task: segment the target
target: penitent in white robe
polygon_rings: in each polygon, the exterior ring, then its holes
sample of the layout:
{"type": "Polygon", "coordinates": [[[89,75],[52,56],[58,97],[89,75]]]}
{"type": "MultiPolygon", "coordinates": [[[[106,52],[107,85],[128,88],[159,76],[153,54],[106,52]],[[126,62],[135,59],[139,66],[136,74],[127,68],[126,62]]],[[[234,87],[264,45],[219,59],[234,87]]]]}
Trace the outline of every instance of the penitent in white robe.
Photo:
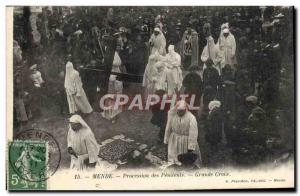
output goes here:
{"type": "Polygon", "coordinates": [[[158,90],[162,90],[167,91],[167,80],[166,69],[165,64],[161,62],[157,62],[154,66],[155,68],[153,80],[153,89],[155,93],[158,90]]]}
{"type": "Polygon", "coordinates": [[[116,96],[117,94],[121,94],[123,89],[123,83],[120,81],[117,80],[113,81],[109,81],[108,94],[110,94],[114,95],[114,98],[108,99],[106,100],[105,104],[107,107],[110,106],[112,107],[109,109],[107,109],[102,112],[102,116],[107,119],[110,120],[111,120],[116,117],[116,116],[122,112],[122,107],[120,106],[119,105],[116,109],[116,96]]]}
{"type": "Polygon", "coordinates": [[[167,86],[167,94],[170,96],[175,94],[177,89],[178,92],[182,86],[183,77],[182,76],[182,71],[180,67],[181,63],[181,58],[179,54],[174,51],[170,51],[166,56],[167,60],[166,74],[167,86]]]}
{"type": "Polygon", "coordinates": [[[84,113],[91,113],[93,110],[88,100],[82,85],[81,79],[78,72],[74,69],[73,70],[73,66],[71,62],[68,62],[66,68],[65,88],[67,96],[67,98],[69,106],[69,111],[71,114],[80,111],[84,113]]]}
{"type": "Polygon", "coordinates": [[[146,67],[143,77],[143,81],[142,86],[145,88],[146,94],[152,94],[154,93],[153,86],[153,81],[152,81],[154,76],[153,75],[154,71],[155,72],[154,68],[155,70],[154,64],[157,62],[153,60],[150,60],[149,58],[148,65],[147,63],[146,67]]]}
{"type": "Polygon", "coordinates": [[[84,161],[85,159],[89,159],[89,163],[94,163],[98,161],[99,147],[94,135],[94,134],[88,125],[84,122],[82,118],[77,115],[75,115],[71,117],[70,121],[75,117],[77,122],[81,124],[82,128],[78,131],[77,132],[73,131],[71,127],[69,129],[67,139],[67,143],[68,147],[71,147],[78,157],[77,159],[74,155],[71,155],[71,161],[70,168],[72,169],[81,170],[85,169],[84,161]]]}
{"type": "Polygon", "coordinates": [[[206,70],[206,66],[205,62],[209,59],[213,60],[214,65],[213,65],[218,71],[220,75],[220,64],[222,61],[222,57],[220,53],[219,46],[218,44],[215,44],[214,39],[210,35],[207,39],[207,43],[202,52],[201,56],[201,60],[204,64],[203,68],[203,72],[205,68],[206,70]]]}
{"type": "MultiPolygon", "coordinates": [[[[115,117],[120,113],[122,112],[122,110],[121,106],[118,106],[118,108],[115,108],[116,97],[115,97],[111,99],[107,99],[105,103],[106,106],[112,106],[112,108],[105,110],[102,112],[102,116],[107,119],[110,120],[111,120],[115,117]]],[[[109,80],[108,93],[108,94],[117,95],[117,94],[121,94],[123,90],[123,82],[120,81],[115,79],[113,81],[111,78],[116,78],[116,76],[115,75],[111,76],[109,80]]],[[[113,61],[112,72],[121,73],[121,69],[120,68],[122,63],[120,58],[117,52],[115,52],[114,60],[113,61]]]]}
{"type": "Polygon", "coordinates": [[[165,37],[161,31],[160,32],[156,37],[153,33],[151,36],[149,42],[150,43],[152,44],[151,53],[151,54],[155,54],[157,51],[159,55],[165,56],[166,54],[166,41],[165,37]]]}
{"type": "Polygon", "coordinates": [[[196,166],[200,167],[201,159],[201,155],[199,146],[197,141],[198,135],[198,130],[197,123],[196,119],[192,113],[188,111],[181,117],[178,116],[175,109],[173,109],[168,112],[168,119],[165,132],[164,143],[168,145],[168,162],[171,164],[182,164],[178,160],[178,155],[182,154],[187,153],[188,150],[193,150],[197,154],[198,158],[195,163],[196,166]]]}
{"type": "Polygon", "coordinates": [[[220,49],[220,53],[222,57],[222,63],[221,61],[222,68],[227,64],[228,64],[232,66],[236,64],[236,54],[235,56],[236,50],[236,43],[235,38],[230,32],[227,38],[222,34],[221,33],[220,37],[218,41],[218,44],[220,49]]]}

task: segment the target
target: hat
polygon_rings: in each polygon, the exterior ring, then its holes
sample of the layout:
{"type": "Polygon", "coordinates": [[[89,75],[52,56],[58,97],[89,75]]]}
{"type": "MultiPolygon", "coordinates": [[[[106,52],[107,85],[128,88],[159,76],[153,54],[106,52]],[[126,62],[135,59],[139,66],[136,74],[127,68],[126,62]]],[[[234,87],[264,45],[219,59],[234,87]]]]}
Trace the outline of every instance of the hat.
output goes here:
{"type": "Polygon", "coordinates": [[[155,26],[154,31],[160,32],[160,30],[157,26],[156,28],[155,26]]]}
{"type": "Polygon", "coordinates": [[[183,25],[182,24],[180,21],[175,25],[179,26],[183,25]]]}
{"type": "Polygon", "coordinates": [[[229,85],[235,85],[236,83],[232,81],[228,80],[226,80],[225,79],[224,84],[229,85]]]}
{"type": "Polygon", "coordinates": [[[123,32],[117,32],[112,35],[115,36],[122,34],[121,33],[123,32]]]}
{"type": "Polygon", "coordinates": [[[181,110],[185,110],[186,108],[186,103],[185,102],[181,100],[181,101],[178,102],[178,105],[177,109],[181,110]]]}
{"type": "Polygon", "coordinates": [[[216,108],[219,108],[221,106],[221,102],[217,100],[212,100],[214,101],[210,101],[208,107],[210,111],[211,111],[216,108]]]}
{"type": "Polygon", "coordinates": [[[74,35],[79,35],[83,33],[82,30],[78,29],[80,30],[77,30],[75,33],[74,31],[74,35]]]}
{"type": "Polygon", "coordinates": [[[29,67],[31,68],[28,69],[33,70],[37,68],[37,64],[35,64],[29,67]]]}
{"type": "Polygon", "coordinates": [[[188,107],[187,103],[183,100],[180,100],[176,103],[175,108],[176,106],[176,110],[187,110],[188,108],[188,107]]]}
{"type": "Polygon", "coordinates": [[[194,164],[195,160],[196,162],[197,156],[195,153],[191,153],[189,152],[187,153],[186,153],[178,155],[178,157],[177,157],[179,162],[181,162],[183,166],[188,166],[194,164]]]}
{"type": "Polygon", "coordinates": [[[90,127],[88,125],[83,119],[80,115],[76,114],[72,115],[69,119],[69,122],[72,123],[79,123],[84,127],[90,129],[90,127]]]}
{"type": "Polygon", "coordinates": [[[258,100],[258,98],[256,96],[252,95],[247,97],[246,96],[246,101],[249,102],[256,104],[258,100]]]}
{"type": "Polygon", "coordinates": [[[229,33],[229,28],[224,28],[222,32],[225,33],[229,33]]]}
{"type": "Polygon", "coordinates": [[[274,18],[283,18],[285,16],[281,13],[277,14],[279,15],[274,16],[274,18]]]}
{"type": "Polygon", "coordinates": [[[221,28],[222,30],[226,28],[229,28],[229,23],[225,23],[221,25],[221,28]]]}
{"type": "Polygon", "coordinates": [[[142,164],[145,160],[145,158],[143,154],[139,151],[138,150],[134,150],[128,154],[128,159],[127,157],[128,164],[132,165],[133,166],[138,166],[142,164]]]}
{"type": "Polygon", "coordinates": [[[124,33],[128,32],[126,31],[128,30],[124,27],[120,27],[119,30],[119,32],[124,33]]]}

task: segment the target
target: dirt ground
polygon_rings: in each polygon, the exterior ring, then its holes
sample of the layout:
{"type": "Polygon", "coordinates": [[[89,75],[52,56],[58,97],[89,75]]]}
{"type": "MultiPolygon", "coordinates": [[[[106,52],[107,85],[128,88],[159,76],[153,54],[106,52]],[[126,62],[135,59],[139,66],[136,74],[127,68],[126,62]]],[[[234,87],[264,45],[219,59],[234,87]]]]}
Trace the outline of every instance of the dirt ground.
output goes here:
{"type": "MultiPolygon", "coordinates": [[[[83,117],[84,119],[94,132],[97,142],[101,145],[103,141],[109,140],[115,136],[122,135],[135,141],[136,144],[146,144],[148,149],[153,149],[160,154],[163,161],[166,161],[167,151],[167,146],[158,141],[159,128],[150,123],[152,115],[151,111],[130,111],[126,110],[121,113],[114,124],[110,121],[103,118],[99,112],[95,112],[83,117]]],[[[54,97],[48,97],[44,99],[41,110],[41,115],[31,120],[25,125],[21,126],[17,132],[24,131],[33,128],[37,128],[46,131],[55,137],[60,146],[61,154],[61,159],[60,168],[68,168],[70,163],[70,156],[67,151],[68,115],[64,115],[60,114],[59,110],[54,97]]],[[[217,146],[213,147],[205,142],[205,135],[202,122],[199,122],[198,127],[199,127],[198,142],[200,147],[203,165],[203,167],[223,167],[236,165],[232,156],[232,151],[225,142],[221,143],[217,146]]],[[[142,88],[137,84],[130,84],[125,91],[136,93],[142,88]]]]}
{"type": "MultiPolygon", "coordinates": [[[[92,129],[99,144],[104,141],[118,135],[122,134],[126,137],[130,138],[141,144],[146,144],[149,149],[155,147],[157,151],[162,151],[166,156],[167,150],[166,145],[162,144],[158,139],[159,128],[150,123],[152,115],[151,111],[130,111],[126,110],[119,114],[115,123],[114,124],[110,121],[103,118],[99,112],[94,112],[84,117],[84,119],[92,129]]],[[[41,110],[41,115],[32,119],[25,125],[23,125],[18,129],[17,134],[21,131],[25,131],[32,128],[37,128],[48,132],[55,137],[60,146],[61,154],[61,160],[60,167],[65,168],[69,167],[70,157],[67,151],[68,115],[64,115],[60,114],[58,106],[56,105],[55,98],[51,97],[44,98],[41,110]]],[[[204,140],[204,133],[200,125],[199,128],[199,143],[202,153],[203,158],[205,158],[207,149],[204,140]]],[[[130,84],[127,90],[134,93],[141,87],[136,87],[136,85],[130,84]]]]}

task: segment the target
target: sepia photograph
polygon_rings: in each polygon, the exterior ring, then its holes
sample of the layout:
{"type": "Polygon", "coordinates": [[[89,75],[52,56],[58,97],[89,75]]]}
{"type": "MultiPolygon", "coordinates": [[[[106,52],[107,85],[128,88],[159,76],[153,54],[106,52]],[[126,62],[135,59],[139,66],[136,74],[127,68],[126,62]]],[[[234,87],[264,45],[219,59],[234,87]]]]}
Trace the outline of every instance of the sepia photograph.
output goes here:
{"type": "Polygon", "coordinates": [[[295,85],[295,8],[291,6],[6,6],[7,119],[6,186],[9,191],[62,190],[88,190],[92,191],[115,190],[201,190],[295,188],[295,108],[296,102],[295,85]]]}

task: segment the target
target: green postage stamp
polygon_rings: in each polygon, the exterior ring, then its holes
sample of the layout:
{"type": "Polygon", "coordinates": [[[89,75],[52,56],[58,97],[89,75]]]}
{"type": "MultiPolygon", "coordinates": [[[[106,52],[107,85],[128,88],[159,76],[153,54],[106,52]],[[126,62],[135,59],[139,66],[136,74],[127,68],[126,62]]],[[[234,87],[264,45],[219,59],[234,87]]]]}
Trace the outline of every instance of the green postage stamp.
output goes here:
{"type": "Polygon", "coordinates": [[[43,141],[18,140],[17,140],[12,141],[14,142],[9,142],[8,145],[9,156],[8,160],[7,185],[9,190],[47,190],[47,177],[46,179],[47,173],[47,158],[48,160],[47,142],[43,141]]]}

